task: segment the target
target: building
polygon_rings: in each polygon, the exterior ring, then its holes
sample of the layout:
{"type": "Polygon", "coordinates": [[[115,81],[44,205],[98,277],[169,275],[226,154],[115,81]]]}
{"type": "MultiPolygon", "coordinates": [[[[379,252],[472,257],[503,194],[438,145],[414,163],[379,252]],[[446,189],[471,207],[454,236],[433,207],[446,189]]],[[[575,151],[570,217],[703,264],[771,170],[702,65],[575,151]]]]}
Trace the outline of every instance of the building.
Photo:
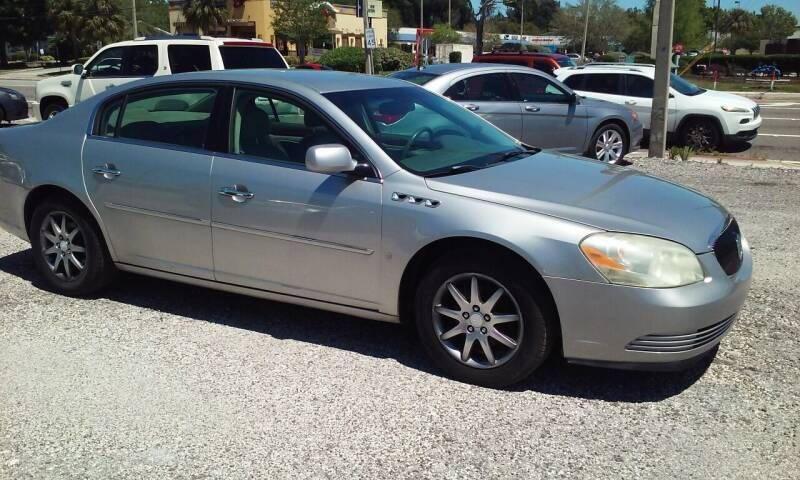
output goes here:
{"type": "MultiPolygon", "coordinates": [[[[274,0],[219,0],[220,5],[225,5],[228,11],[228,17],[226,25],[218,27],[212,31],[203,33],[207,35],[243,38],[258,38],[272,43],[285,52],[295,51],[295,46],[290,42],[286,42],[277,35],[272,26],[274,0]]],[[[363,46],[364,38],[363,18],[357,16],[356,7],[331,3],[336,16],[329,20],[330,39],[323,39],[314,47],[329,48],[344,46],[363,46]]],[[[375,32],[377,45],[385,48],[388,42],[387,33],[387,19],[380,0],[370,0],[369,9],[372,27],[375,32]]],[[[169,0],[169,14],[170,32],[175,33],[196,33],[187,26],[182,11],[184,0],[169,0]]]]}

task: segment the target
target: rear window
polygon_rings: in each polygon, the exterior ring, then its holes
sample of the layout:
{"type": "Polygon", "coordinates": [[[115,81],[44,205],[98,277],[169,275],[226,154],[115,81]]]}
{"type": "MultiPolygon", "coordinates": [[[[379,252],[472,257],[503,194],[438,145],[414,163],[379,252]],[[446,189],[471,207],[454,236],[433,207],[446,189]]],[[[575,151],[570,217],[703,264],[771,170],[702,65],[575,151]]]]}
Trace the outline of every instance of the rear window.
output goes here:
{"type": "Polygon", "coordinates": [[[431,73],[427,73],[419,71],[401,71],[391,75],[392,78],[396,78],[408,81],[415,84],[419,85],[423,85],[427,83],[432,79],[437,77],[437,75],[431,73]]]}
{"type": "Polygon", "coordinates": [[[220,46],[219,49],[225,69],[243,69],[266,68],[286,68],[286,64],[278,51],[272,47],[256,46],[252,47],[244,46],[220,46]]]}
{"type": "Polygon", "coordinates": [[[171,72],[174,74],[187,72],[211,70],[211,62],[209,45],[168,45],[168,55],[171,72]]]}

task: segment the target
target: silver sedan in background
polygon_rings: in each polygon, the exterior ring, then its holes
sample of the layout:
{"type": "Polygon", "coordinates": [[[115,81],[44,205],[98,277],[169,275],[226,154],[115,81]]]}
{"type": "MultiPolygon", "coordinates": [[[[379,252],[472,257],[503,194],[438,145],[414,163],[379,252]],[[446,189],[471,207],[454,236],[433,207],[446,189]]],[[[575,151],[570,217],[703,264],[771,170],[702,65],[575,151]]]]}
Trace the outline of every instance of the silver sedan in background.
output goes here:
{"type": "Polygon", "coordinates": [[[410,81],[457,102],[528,145],[586,156],[611,163],[619,163],[630,150],[638,146],[642,138],[642,126],[633,110],[605,101],[580,97],[558,80],[537,70],[521,66],[489,64],[441,64],[428,67],[423,70],[411,69],[395,73],[393,77],[410,81]]]}
{"type": "Polygon", "coordinates": [[[751,255],[737,224],[724,207],[702,194],[630,169],[527,147],[451,101],[404,81],[337,72],[233,70],[181,74],[138,81],[97,95],[40,124],[0,130],[0,227],[30,242],[33,262],[50,288],[67,295],[85,296],[109,285],[119,270],[381,320],[415,324],[422,345],[437,366],[454,378],[483,385],[504,386],[527,378],[554,350],[573,362],[623,367],[677,368],[712,351],[733,324],[747,294],[752,270],[751,255]]]}

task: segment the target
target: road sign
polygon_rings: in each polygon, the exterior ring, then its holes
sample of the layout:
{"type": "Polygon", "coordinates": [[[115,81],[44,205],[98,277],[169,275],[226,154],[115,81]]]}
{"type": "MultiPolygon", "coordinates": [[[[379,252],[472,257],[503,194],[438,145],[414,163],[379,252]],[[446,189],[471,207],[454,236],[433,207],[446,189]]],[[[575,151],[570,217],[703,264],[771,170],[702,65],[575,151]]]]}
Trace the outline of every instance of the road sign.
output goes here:
{"type": "Polygon", "coordinates": [[[374,29],[369,27],[366,31],[366,48],[370,49],[374,49],[377,48],[377,44],[374,29]]]}

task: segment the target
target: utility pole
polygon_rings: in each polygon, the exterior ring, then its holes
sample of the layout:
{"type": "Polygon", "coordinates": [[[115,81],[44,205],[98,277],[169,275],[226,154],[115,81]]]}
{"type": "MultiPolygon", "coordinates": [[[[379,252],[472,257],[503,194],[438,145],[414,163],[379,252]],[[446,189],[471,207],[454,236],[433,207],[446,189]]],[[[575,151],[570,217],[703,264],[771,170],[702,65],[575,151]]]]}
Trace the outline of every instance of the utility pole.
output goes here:
{"type": "Polygon", "coordinates": [[[651,29],[651,38],[650,53],[650,57],[654,59],[656,58],[656,50],[658,30],[659,18],[660,0],[655,0],[652,18],[651,29]]]}
{"type": "Polygon", "coordinates": [[[712,54],[716,53],[717,49],[718,27],[719,14],[720,6],[720,0],[717,0],[715,8],[714,27],[714,38],[712,54]]]}
{"type": "Polygon", "coordinates": [[[451,12],[451,0],[448,0],[448,24],[451,28],[452,27],[451,12]]]}
{"type": "MultiPolygon", "coordinates": [[[[522,37],[524,33],[523,31],[524,29],[524,0],[520,0],[521,10],[520,31],[520,37],[522,37]]],[[[520,38],[520,45],[522,42],[522,38],[520,38]]]]}
{"type": "Polygon", "coordinates": [[[589,6],[590,0],[586,0],[585,13],[584,11],[585,16],[585,20],[583,40],[582,44],[581,53],[581,57],[584,62],[586,59],[586,48],[588,31],[589,15],[589,6]]]}
{"type": "Polygon", "coordinates": [[[131,0],[132,2],[132,15],[133,31],[133,35],[134,39],[138,37],[138,25],[136,11],[136,0],[131,0]]]}
{"type": "Polygon", "coordinates": [[[652,104],[649,146],[648,157],[664,158],[666,149],[667,115],[667,109],[669,98],[669,81],[670,77],[674,13],[674,0],[660,0],[658,36],[657,40],[653,103],[652,104]]]}
{"type": "Polygon", "coordinates": [[[372,50],[368,47],[367,38],[367,32],[370,27],[369,19],[369,15],[368,0],[360,0],[362,6],[363,24],[364,33],[365,65],[365,73],[369,75],[373,75],[372,50]]]}

